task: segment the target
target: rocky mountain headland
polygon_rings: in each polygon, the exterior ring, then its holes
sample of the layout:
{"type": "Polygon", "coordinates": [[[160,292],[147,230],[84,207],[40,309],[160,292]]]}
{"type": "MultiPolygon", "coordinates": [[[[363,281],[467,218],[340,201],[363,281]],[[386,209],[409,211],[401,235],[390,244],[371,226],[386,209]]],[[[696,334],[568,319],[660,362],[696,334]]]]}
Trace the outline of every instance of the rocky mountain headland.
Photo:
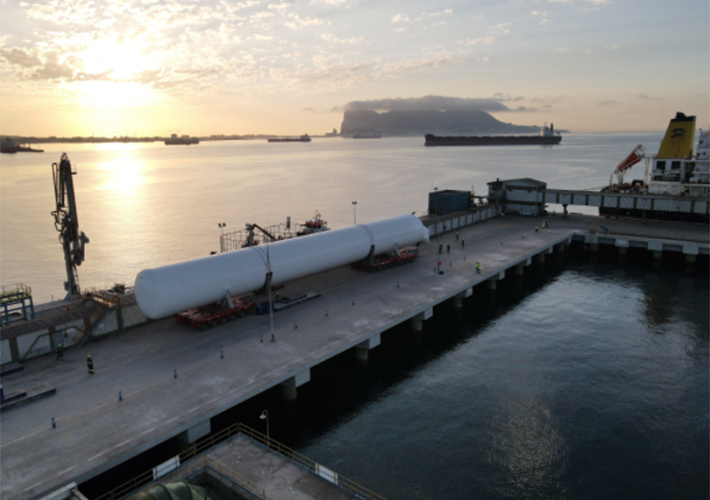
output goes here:
{"type": "Polygon", "coordinates": [[[524,126],[501,122],[485,111],[475,110],[450,110],[446,111],[432,110],[392,110],[384,112],[362,109],[345,110],[340,134],[344,136],[355,134],[379,134],[389,136],[407,136],[428,134],[443,135],[464,135],[527,134],[538,134],[541,126],[524,126]]]}

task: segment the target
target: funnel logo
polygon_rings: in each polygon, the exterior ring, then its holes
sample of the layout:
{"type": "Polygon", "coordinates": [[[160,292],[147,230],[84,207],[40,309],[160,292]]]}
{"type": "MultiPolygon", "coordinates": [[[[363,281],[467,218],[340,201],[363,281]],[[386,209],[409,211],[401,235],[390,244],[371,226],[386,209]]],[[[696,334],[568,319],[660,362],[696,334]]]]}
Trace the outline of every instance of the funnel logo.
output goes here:
{"type": "Polygon", "coordinates": [[[671,133],[671,138],[681,138],[683,137],[685,133],[685,129],[681,128],[675,128],[677,129],[673,129],[671,133]]]}

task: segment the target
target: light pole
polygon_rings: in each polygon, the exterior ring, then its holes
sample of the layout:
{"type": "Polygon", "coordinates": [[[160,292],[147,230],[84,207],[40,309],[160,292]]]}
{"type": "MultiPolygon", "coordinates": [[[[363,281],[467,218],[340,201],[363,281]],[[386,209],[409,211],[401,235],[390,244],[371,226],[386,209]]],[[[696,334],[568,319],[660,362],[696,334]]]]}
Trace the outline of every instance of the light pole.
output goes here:
{"type": "Polygon", "coordinates": [[[357,201],[352,201],[352,203],[354,210],[354,225],[356,225],[356,211],[357,201]]]}
{"type": "Polygon", "coordinates": [[[269,423],[268,410],[264,410],[260,416],[261,421],[262,420],[266,420],[267,434],[267,446],[270,447],[270,438],[269,423]]]}
{"type": "Polygon", "coordinates": [[[221,228],[221,233],[223,236],[224,232],[224,228],[226,227],[226,223],[218,223],[218,227],[221,228]]]}

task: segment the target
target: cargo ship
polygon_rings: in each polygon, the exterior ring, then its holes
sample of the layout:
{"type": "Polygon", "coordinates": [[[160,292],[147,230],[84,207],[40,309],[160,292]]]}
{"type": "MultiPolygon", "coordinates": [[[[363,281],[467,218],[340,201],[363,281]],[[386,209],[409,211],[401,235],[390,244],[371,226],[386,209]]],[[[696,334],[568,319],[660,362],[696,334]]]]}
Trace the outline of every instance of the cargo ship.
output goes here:
{"type": "Polygon", "coordinates": [[[31,152],[35,152],[40,153],[45,151],[42,149],[34,149],[28,146],[24,146],[16,144],[11,138],[5,138],[0,145],[0,152],[3,153],[31,152]]]}
{"type": "Polygon", "coordinates": [[[269,142],[310,142],[311,140],[307,133],[299,137],[274,137],[266,139],[269,142]]]}
{"type": "Polygon", "coordinates": [[[169,139],[164,140],[165,145],[186,145],[199,144],[199,140],[196,138],[191,138],[189,135],[177,136],[177,134],[172,134],[169,139]]]}
{"type": "Polygon", "coordinates": [[[554,126],[552,123],[549,127],[545,126],[541,127],[539,135],[516,136],[510,135],[480,136],[438,136],[431,134],[425,134],[425,146],[497,146],[520,145],[552,145],[559,144],[562,138],[560,134],[554,131],[554,126]]]}
{"type": "MultiPolygon", "coordinates": [[[[657,154],[646,154],[643,145],[639,144],[614,170],[608,186],[602,189],[602,192],[663,195],[668,197],[667,203],[672,204],[680,201],[705,204],[710,203],[710,130],[700,130],[697,147],[694,153],[696,118],[679,112],[670,122],[657,154]],[[646,161],[644,178],[627,183],[623,179],[629,169],[642,160],[646,161]]],[[[643,210],[632,207],[616,209],[600,207],[600,215],[611,216],[624,216],[642,218],[672,220],[691,222],[708,222],[707,215],[701,214],[669,211],[643,210]]]]}

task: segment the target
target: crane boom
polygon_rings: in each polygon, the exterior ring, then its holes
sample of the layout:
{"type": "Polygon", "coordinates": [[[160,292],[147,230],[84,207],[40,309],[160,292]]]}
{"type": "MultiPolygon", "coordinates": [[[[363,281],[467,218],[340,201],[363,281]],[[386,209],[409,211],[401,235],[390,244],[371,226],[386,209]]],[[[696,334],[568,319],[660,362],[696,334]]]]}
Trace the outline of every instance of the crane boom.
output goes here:
{"type": "Polygon", "coordinates": [[[53,163],[52,168],[54,184],[56,208],[51,214],[55,219],[55,227],[60,234],[59,240],[63,247],[67,274],[67,281],[65,282],[66,298],[71,300],[80,294],[77,268],[85,259],[85,244],[89,243],[89,239],[84,233],[79,231],[78,217],[72,176],[77,173],[72,171],[72,167],[67,155],[63,153],[59,163],[53,163]]]}

